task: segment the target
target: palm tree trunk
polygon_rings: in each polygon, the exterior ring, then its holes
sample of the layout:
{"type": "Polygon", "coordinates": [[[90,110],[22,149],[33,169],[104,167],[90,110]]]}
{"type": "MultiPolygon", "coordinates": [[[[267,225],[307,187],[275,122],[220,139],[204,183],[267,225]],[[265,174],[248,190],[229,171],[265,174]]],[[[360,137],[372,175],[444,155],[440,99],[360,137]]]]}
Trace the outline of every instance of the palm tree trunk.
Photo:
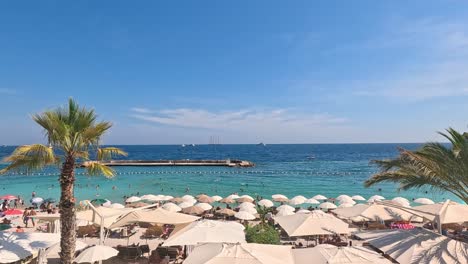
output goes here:
{"type": "Polygon", "coordinates": [[[60,244],[61,248],[60,257],[60,264],[72,264],[74,259],[76,236],[76,222],[75,207],[74,188],[75,176],[74,172],[75,166],[75,158],[68,154],[63,164],[59,181],[61,186],[60,209],[61,239],[60,244]]]}

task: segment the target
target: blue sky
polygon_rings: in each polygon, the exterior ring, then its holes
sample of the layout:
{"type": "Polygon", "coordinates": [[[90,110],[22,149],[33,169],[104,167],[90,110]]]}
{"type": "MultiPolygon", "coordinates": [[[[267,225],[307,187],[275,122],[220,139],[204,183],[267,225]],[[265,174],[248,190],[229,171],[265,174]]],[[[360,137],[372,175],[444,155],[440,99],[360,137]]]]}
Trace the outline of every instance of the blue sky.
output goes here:
{"type": "Polygon", "coordinates": [[[435,1],[250,1],[115,1],[32,1],[27,4],[17,1],[3,1],[0,5],[0,144],[25,144],[43,140],[40,130],[29,118],[30,114],[63,104],[70,95],[86,106],[94,107],[102,118],[113,122],[114,126],[104,143],[115,144],[153,144],[208,143],[210,136],[219,136],[221,143],[317,143],[364,142],[420,142],[440,139],[435,132],[450,127],[468,131],[468,2],[459,0],[435,1]]]}

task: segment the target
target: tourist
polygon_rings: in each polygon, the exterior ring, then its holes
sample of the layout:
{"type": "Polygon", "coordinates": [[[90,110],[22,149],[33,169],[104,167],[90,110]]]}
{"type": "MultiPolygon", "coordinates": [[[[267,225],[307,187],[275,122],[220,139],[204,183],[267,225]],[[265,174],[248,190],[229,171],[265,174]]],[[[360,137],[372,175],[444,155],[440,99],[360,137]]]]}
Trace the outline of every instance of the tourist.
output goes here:
{"type": "Polygon", "coordinates": [[[24,223],[26,227],[28,227],[29,213],[29,208],[26,208],[24,211],[22,216],[23,222],[24,223]]]}
{"type": "Polygon", "coordinates": [[[22,233],[26,231],[20,226],[17,226],[16,230],[14,231],[17,233],[22,233]]]}
{"type": "Polygon", "coordinates": [[[36,192],[34,190],[31,195],[32,195],[32,198],[36,197],[36,192]]]}

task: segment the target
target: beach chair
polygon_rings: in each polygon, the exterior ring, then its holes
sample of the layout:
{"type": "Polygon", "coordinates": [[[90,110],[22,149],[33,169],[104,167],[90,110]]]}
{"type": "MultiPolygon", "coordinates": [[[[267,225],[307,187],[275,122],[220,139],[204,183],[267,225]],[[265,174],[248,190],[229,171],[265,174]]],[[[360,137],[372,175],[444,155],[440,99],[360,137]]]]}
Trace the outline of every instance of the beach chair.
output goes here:
{"type": "Polygon", "coordinates": [[[117,249],[119,252],[117,256],[122,259],[127,260],[135,260],[143,256],[140,246],[136,245],[131,245],[133,246],[118,246],[117,249]]]}

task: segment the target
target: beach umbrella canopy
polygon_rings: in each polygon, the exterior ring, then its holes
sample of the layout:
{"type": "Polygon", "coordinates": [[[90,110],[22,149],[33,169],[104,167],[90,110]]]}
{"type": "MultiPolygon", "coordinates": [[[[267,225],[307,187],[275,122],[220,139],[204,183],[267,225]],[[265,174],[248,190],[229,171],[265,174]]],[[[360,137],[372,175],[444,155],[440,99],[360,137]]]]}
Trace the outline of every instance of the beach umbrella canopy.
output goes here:
{"type": "Polygon", "coordinates": [[[31,199],[30,202],[34,204],[39,204],[43,202],[44,200],[43,198],[39,197],[35,197],[31,199]]]}
{"type": "Polygon", "coordinates": [[[347,200],[339,201],[340,206],[342,204],[349,204],[354,205],[357,203],[355,201],[351,199],[352,200],[347,200]]]}
{"type": "Polygon", "coordinates": [[[354,204],[356,203],[352,198],[348,196],[349,197],[343,197],[339,199],[335,199],[339,202],[338,203],[342,204],[343,203],[349,203],[354,204]]]}
{"type": "Polygon", "coordinates": [[[0,200],[16,200],[17,198],[16,196],[9,194],[1,196],[0,195],[0,200]]]}
{"type": "Polygon", "coordinates": [[[295,260],[295,264],[309,264],[313,259],[313,263],[320,264],[378,264],[391,264],[392,262],[373,250],[358,246],[344,247],[338,247],[328,244],[321,244],[312,248],[298,249],[293,249],[292,252],[295,260]]]}
{"type": "Polygon", "coordinates": [[[141,198],[134,196],[130,196],[132,197],[127,198],[125,202],[128,203],[132,203],[141,201],[141,198]]]}
{"type": "Polygon", "coordinates": [[[197,246],[190,254],[184,262],[184,264],[294,264],[295,262],[292,253],[291,246],[260,244],[251,243],[235,244],[208,243],[197,246]]]}
{"type": "Polygon", "coordinates": [[[242,203],[237,207],[240,208],[255,208],[255,205],[252,203],[248,202],[244,202],[242,203]]]}
{"type": "Polygon", "coordinates": [[[44,202],[51,203],[56,203],[56,199],[52,198],[48,198],[44,200],[44,202]]]}
{"type": "Polygon", "coordinates": [[[299,236],[326,235],[331,234],[349,234],[350,232],[348,224],[330,214],[325,213],[319,210],[315,210],[308,214],[298,214],[276,217],[274,218],[275,222],[279,224],[286,232],[290,237],[299,236]]]}
{"type": "Polygon", "coordinates": [[[191,195],[187,195],[189,194],[182,196],[182,199],[187,200],[195,200],[195,197],[191,195]]]}
{"type": "Polygon", "coordinates": [[[238,204],[239,203],[243,203],[247,202],[248,203],[252,203],[254,200],[251,199],[246,197],[241,197],[237,199],[238,204]]]}
{"type": "Polygon", "coordinates": [[[212,196],[213,200],[216,202],[218,202],[223,199],[221,196],[215,195],[216,196],[212,196]]]}
{"type": "Polygon", "coordinates": [[[422,204],[424,205],[428,205],[433,204],[435,203],[431,200],[427,198],[418,198],[413,201],[416,203],[422,204]]]}
{"type": "Polygon", "coordinates": [[[227,216],[234,216],[236,212],[230,209],[224,208],[222,209],[221,209],[215,212],[218,214],[224,215],[227,216]]]}
{"type": "Polygon", "coordinates": [[[234,199],[234,200],[240,198],[240,196],[236,194],[232,194],[228,196],[225,198],[234,199]]]}
{"type": "Polygon", "coordinates": [[[244,220],[252,220],[256,219],[256,217],[250,213],[245,211],[240,211],[236,213],[235,214],[234,216],[239,219],[244,220]]]}
{"type": "Polygon", "coordinates": [[[343,203],[339,205],[338,208],[345,208],[352,207],[355,205],[351,203],[343,203]]]}
{"type": "Polygon", "coordinates": [[[287,196],[280,194],[274,194],[276,195],[272,195],[272,197],[273,201],[280,202],[287,202],[289,200],[287,196]]]}
{"type": "Polygon", "coordinates": [[[98,199],[94,199],[90,201],[92,204],[97,205],[101,205],[106,203],[110,201],[109,200],[101,198],[96,198],[98,199]]]}
{"type": "Polygon", "coordinates": [[[442,263],[452,264],[459,263],[466,263],[468,248],[468,244],[446,237],[422,228],[408,229],[410,230],[395,229],[391,229],[368,232],[357,233],[356,235],[384,253],[388,255],[399,263],[404,264],[431,263],[429,264],[442,263]]]}
{"type": "Polygon", "coordinates": [[[278,210],[277,211],[276,215],[277,217],[282,216],[294,215],[295,214],[294,210],[284,209],[286,208],[278,210]]]}
{"type": "Polygon", "coordinates": [[[142,210],[132,211],[124,215],[114,222],[108,229],[112,229],[134,223],[140,223],[163,224],[171,224],[176,225],[190,223],[199,219],[199,217],[189,215],[180,213],[172,212],[166,210],[161,208],[158,208],[154,210],[142,210]]]}
{"type": "Polygon", "coordinates": [[[319,194],[317,195],[316,195],[313,197],[312,198],[316,200],[327,200],[327,197],[319,194]]]}
{"type": "Polygon", "coordinates": [[[162,199],[160,199],[161,197],[156,195],[150,194],[146,194],[148,195],[144,195],[139,198],[142,200],[153,202],[159,201],[162,199]]]}
{"type": "Polygon", "coordinates": [[[194,206],[187,207],[182,209],[182,212],[186,214],[196,215],[200,215],[204,213],[206,211],[202,208],[194,205],[194,206]]]}
{"type": "Polygon", "coordinates": [[[171,202],[165,204],[161,207],[164,209],[171,212],[179,212],[183,209],[182,208],[175,204],[171,202]]]}
{"type": "Polygon", "coordinates": [[[40,249],[48,248],[59,243],[60,241],[60,234],[28,232],[24,233],[18,233],[0,232],[0,263],[11,263],[19,261],[32,255],[37,254],[40,249]]]}
{"type": "Polygon", "coordinates": [[[181,197],[176,197],[171,199],[168,201],[175,203],[180,203],[184,202],[184,199],[181,197]]]}
{"type": "Polygon", "coordinates": [[[205,194],[201,195],[197,198],[197,200],[198,202],[203,203],[207,203],[209,204],[214,202],[214,199],[211,197],[207,195],[203,195],[205,194]]]}
{"type": "Polygon", "coordinates": [[[112,204],[108,206],[111,208],[120,209],[125,208],[125,206],[119,203],[112,203],[112,204]]]}
{"type": "Polygon", "coordinates": [[[286,209],[291,211],[295,211],[295,208],[289,205],[282,205],[278,207],[277,208],[278,212],[279,210],[283,210],[286,209]]]}
{"type": "Polygon", "coordinates": [[[207,203],[197,203],[199,204],[194,205],[199,207],[201,208],[205,211],[211,210],[214,207],[207,203]]]}
{"type": "Polygon", "coordinates": [[[464,204],[459,204],[448,201],[444,203],[440,203],[427,205],[422,205],[404,209],[410,212],[414,210],[414,213],[419,216],[423,217],[432,221],[436,221],[436,215],[439,215],[440,217],[439,221],[443,224],[458,223],[468,222],[468,205],[464,204]]]}
{"type": "Polygon", "coordinates": [[[366,200],[363,196],[357,195],[355,195],[351,197],[353,200],[358,201],[365,201],[366,200]]]}
{"type": "Polygon", "coordinates": [[[312,212],[306,209],[301,209],[296,212],[299,214],[308,214],[312,212]]]}
{"type": "Polygon", "coordinates": [[[300,197],[295,197],[291,199],[290,199],[288,203],[291,205],[298,205],[303,204],[306,200],[307,199],[303,199],[300,197]]]}
{"type": "Polygon", "coordinates": [[[245,208],[240,208],[239,212],[240,211],[243,211],[248,212],[253,215],[257,214],[257,210],[255,208],[249,207],[243,207],[245,208]]]}
{"type": "Polygon", "coordinates": [[[319,204],[321,203],[317,200],[313,198],[309,198],[311,199],[308,199],[303,203],[308,204],[319,204]]]}
{"type": "Polygon", "coordinates": [[[168,201],[174,198],[175,197],[168,195],[166,195],[162,197],[161,201],[168,201]]]}
{"type": "Polygon", "coordinates": [[[23,213],[23,211],[16,209],[9,209],[5,211],[3,211],[3,213],[5,216],[14,215],[22,215],[23,213]]]}
{"type": "Polygon", "coordinates": [[[384,197],[380,195],[374,195],[372,196],[368,199],[381,200],[385,200],[385,197],[384,197]]]}
{"type": "Polygon", "coordinates": [[[407,220],[411,218],[411,214],[394,207],[377,204],[357,204],[352,207],[346,208],[339,208],[332,211],[337,215],[342,218],[349,219],[356,222],[369,221],[377,221],[381,220],[385,221],[392,220],[407,220]]]}
{"type": "Polygon", "coordinates": [[[242,198],[246,198],[252,201],[256,200],[251,196],[249,195],[243,195],[239,197],[242,198]]]}
{"type": "Polygon", "coordinates": [[[75,262],[78,263],[93,263],[99,261],[108,259],[115,256],[119,253],[119,251],[111,247],[106,246],[102,245],[94,245],[84,250],[75,258],[75,262]]]}
{"type": "Polygon", "coordinates": [[[337,207],[336,205],[330,202],[324,202],[325,203],[321,203],[319,206],[319,208],[324,209],[336,209],[337,207]]]}
{"type": "Polygon", "coordinates": [[[271,200],[265,199],[263,199],[259,201],[258,204],[258,205],[263,206],[267,208],[269,208],[275,205],[274,204],[271,200]]]}
{"type": "Polygon", "coordinates": [[[406,198],[400,197],[396,197],[391,200],[392,201],[404,207],[410,207],[410,203],[406,198]]]}
{"type": "Polygon", "coordinates": [[[135,202],[137,203],[132,203],[127,205],[127,207],[131,208],[135,208],[144,207],[149,205],[148,203],[140,202],[135,202]]]}
{"type": "Polygon", "coordinates": [[[177,227],[174,231],[164,243],[163,246],[195,245],[202,243],[245,243],[244,226],[236,222],[230,221],[201,220],[192,223],[178,230],[177,227]]]}
{"type": "Polygon", "coordinates": [[[231,204],[235,203],[235,200],[227,197],[219,201],[220,203],[231,204]]]}
{"type": "Polygon", "coordinates": [[[340,201],[341,200],[352,200],[352,197],[348,195],[342,194],[343,195],[338,195],[340,196],[336,197],[336,200],[340,201]]]}
{"type": "Polygon", "coordinates": [[[186,208],[193,206],[195,203],[189,202],[183,202],[178,205],[178,206],[183,209],[186,208]]]}

